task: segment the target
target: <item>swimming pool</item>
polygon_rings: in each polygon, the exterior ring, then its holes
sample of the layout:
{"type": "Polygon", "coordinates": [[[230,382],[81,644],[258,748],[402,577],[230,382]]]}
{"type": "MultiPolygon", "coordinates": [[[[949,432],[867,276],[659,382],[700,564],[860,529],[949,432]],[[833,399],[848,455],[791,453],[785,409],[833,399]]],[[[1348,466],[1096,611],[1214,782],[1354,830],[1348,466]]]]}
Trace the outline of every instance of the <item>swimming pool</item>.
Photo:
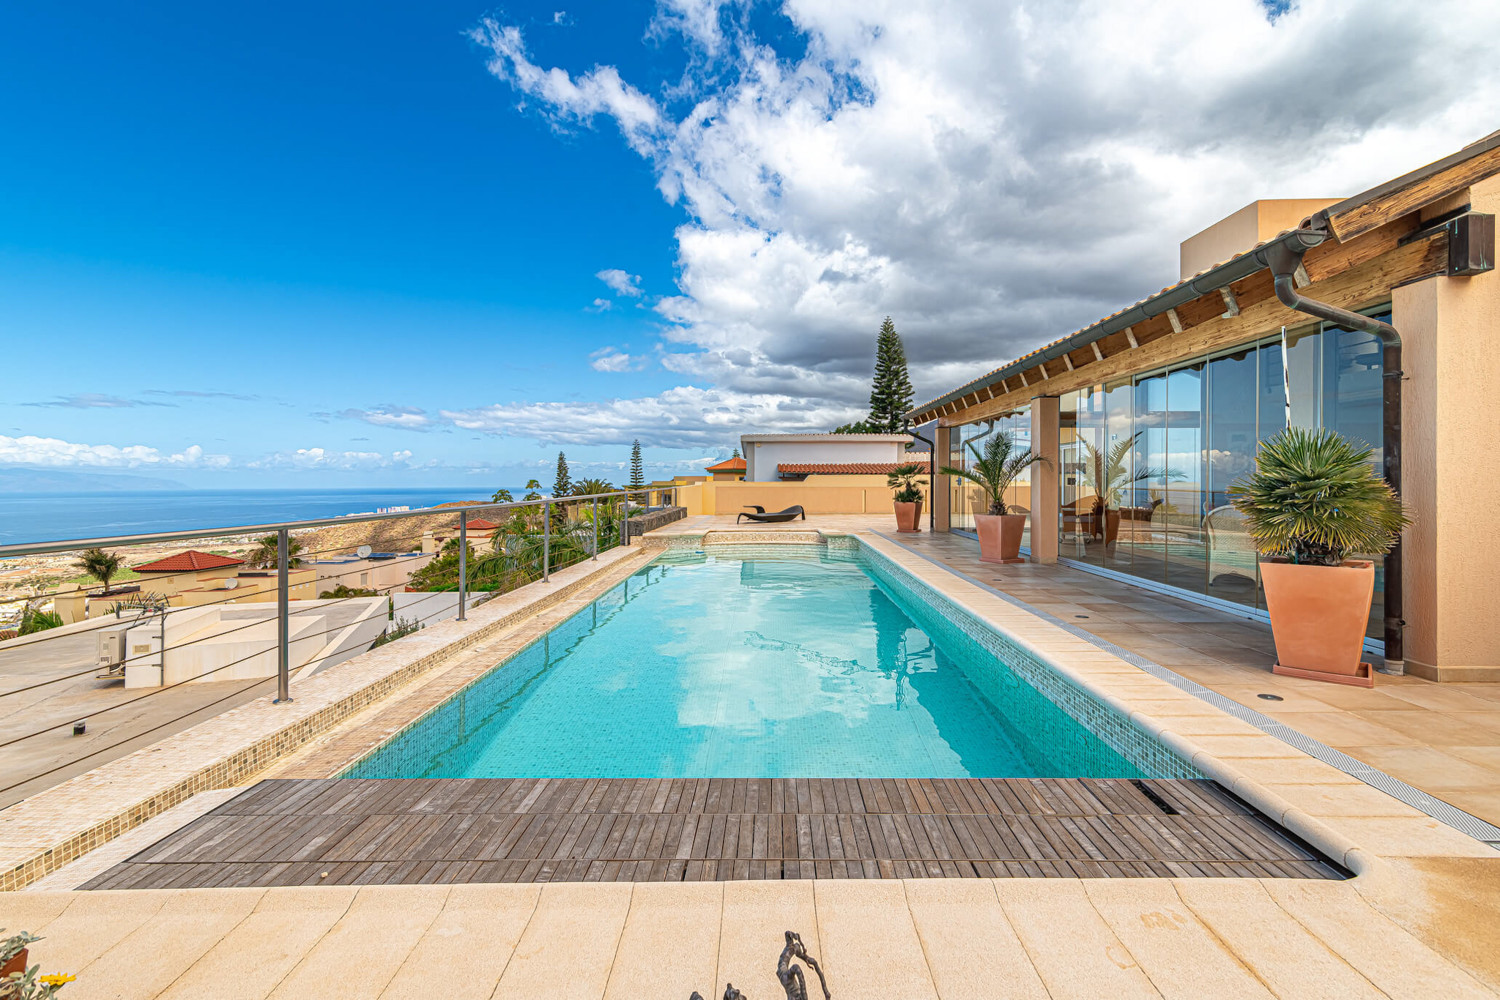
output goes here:
{"type": "Polygon", "coordinates": [[[822,546],[778,545],[666,553],[407,728],[345,772],[348,777],[1024,777],[1199,777],[1196,771],[1115,713],[865,548],[831,552],[822,546]]]}

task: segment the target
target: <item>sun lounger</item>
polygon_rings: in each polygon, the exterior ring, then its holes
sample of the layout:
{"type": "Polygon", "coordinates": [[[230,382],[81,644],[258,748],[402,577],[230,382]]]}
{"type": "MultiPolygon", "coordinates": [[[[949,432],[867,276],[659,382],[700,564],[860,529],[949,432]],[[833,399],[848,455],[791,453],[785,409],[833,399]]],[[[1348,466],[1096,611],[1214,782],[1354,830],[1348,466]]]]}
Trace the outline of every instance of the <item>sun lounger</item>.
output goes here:
{"type": "Polygon", "coordinates": [[[748,518],[755,522],[767,523],[791,521],[799,517],[805,520],[805,513],[803,507],[799,505],[795,505],[780,511],[768,513],[759,505],[744,505],[747,507],[752,508],[754,512],[741,512],[737,518],[737,524],[741,519],[748,518]]]}

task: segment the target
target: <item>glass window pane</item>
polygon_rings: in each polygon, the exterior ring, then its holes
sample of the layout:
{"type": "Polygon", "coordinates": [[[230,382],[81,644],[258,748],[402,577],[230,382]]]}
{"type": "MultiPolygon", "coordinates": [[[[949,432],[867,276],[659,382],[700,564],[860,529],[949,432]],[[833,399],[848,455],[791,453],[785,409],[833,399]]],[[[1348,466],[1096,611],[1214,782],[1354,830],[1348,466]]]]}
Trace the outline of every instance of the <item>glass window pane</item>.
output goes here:
{"type": "Polygon", "coordinates": [[[1204,538],[1207,560],[1207,593],[1214,597],[1254,607],[1257,597],[1257,559],[1254,544],[1242,516],[1229,504],[1228,487],[1235,479],[1253,470],[1257,438],[1257,376],[1258,350],[1249,348],[1209,361],[1207,475],[1204,524],[1204,538]]]}
{"type": "Polygon", "coordinates": [[[1203,543],[1204,488],[1206,481],[1204,465],[1204,365],[1200,363],[1173,370],[1167,377],[1166,482],[1162,503],[1154,512],[1153,523],[1162,535],[1166,557],[1166,582],[1170,585],[1201,593],[1205,587],[1205,551],[1203,543]]]}
{"type": "Polygon", "coordinates": [[[1165,543],[1161,522],[1165,516],[1167,476],[1169,469],[1167,446],[1167,379],[1164,374],[1137,380],[1135,387],[1135,408],[1134,473],[1124,494],[1121,509],[1120,542],[1131,550],[1131,573],[1161,582],[1165,579],[1165,543]]]}

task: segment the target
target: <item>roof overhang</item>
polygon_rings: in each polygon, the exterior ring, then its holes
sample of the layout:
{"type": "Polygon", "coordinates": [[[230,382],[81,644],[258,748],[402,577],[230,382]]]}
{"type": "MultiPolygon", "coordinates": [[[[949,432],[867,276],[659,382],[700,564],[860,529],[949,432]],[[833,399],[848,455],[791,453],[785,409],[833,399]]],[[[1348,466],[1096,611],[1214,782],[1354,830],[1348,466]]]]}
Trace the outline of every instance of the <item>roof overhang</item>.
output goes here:
{"type": "MultiPolygon", "coordinates": [[[[1453,154],[1319,211],[1295,229],[1286,231],[1248,251],[1166,289],[1065,338],[1022,357],[909,411],[907,417],[914,424],[937,419],[1012,391],[1011,380],[1019,380],[1019,387],[1037,388],[1037,394],[1046,395],[1045,389],[1024,379],[1024,373],[1040,367],[1042,381],[1048,378],[1046,364],[1122,331],[1128,336],[1134,326],[1167,314],[1173,321],[1174,330],[1178,325],[1175,310],[1208,295],[1224,292],[1231,285],[1266,269],[1272,248],[1281,245],[1306,250],[1328,241],[1347,242],[1457,192],[1500,171],[1500,130],[1453,154]]],[[[1075,362],[1063,362],[1070,371],[1075,362]]]]}

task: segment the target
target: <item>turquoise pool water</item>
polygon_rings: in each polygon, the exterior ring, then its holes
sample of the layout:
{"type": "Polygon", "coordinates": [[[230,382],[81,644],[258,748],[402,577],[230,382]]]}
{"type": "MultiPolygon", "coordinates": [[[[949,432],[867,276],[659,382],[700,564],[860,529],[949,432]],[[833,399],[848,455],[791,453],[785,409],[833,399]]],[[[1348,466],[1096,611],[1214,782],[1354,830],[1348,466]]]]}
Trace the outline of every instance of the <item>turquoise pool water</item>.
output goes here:
{"type": "Polygon", "coordinates": [[[1112,714],[1083,700],[1066,712],[909,589],[910,582],[858,555],[799,546],[734,555],[667,554],[402,732],[347,772],[355,777],[1173,777],[1174,762],[1115,716],[1103,739],[1089,722],[1112,714]]]}

